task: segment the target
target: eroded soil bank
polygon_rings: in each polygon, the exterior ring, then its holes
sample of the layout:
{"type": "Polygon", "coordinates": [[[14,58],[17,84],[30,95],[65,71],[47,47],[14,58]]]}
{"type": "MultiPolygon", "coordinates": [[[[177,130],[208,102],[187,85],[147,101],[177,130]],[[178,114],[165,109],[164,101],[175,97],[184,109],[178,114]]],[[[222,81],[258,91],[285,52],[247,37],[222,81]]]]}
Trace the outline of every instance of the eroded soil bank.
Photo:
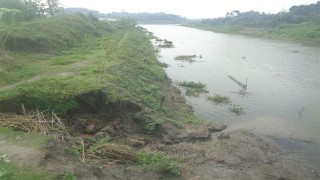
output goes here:
{"type": "MultiPolygon", "coordinates": [[[[79,106],[60,118],[67,130],[63,135],[54,133],[50,136],[34,135],[30,133],[12,131],[0,132],[0,156],[5,155],[10,162],[16,165],[17,171],[29,171],[28,167],[37,172],[46,172],[52,176],[42,176],[41,179],[63,179],[66,172],[72,172],[77,179],[303,179],[316,179],[320,177],[317,170],[309,167],[307,163],[266,138],[241,129],[234,129],[230,130],[223,124],[201,121],[192,114],[192,109],[178,91],[164,75],[154,55],[154,50],[149,48],[149,41],[138,31],[123,32],[119,31],[116,40],[119,40],[118,47],[113,50],[114,54],[106,54],[103,48],[99,55],[106,60],[106,74],[102,74],[99,82],[97,82],[96,69],[100,60],[95,53],[89,56],[91,60],[87,68],[83,68],[81,73],[75,72],[70,76],[64,78],[43,80],[39,83],[31,84],[29,88],[31,94],[42,88],[32,89],[41,85],[53,85],[41,94],[46,95],[60,83],[57,91],[62,93],[52,93],[52,98],[68,91],[59,91],[70,88],[73,92],[73,86],[80,86],[83,93],[74,96],[79,106]],[[101,140],[105,143],[111,143],[123,146],[128,146],[135,152],[162,152],[168,157],[178,161],[178,173],[173,175],[165,171],[158,172],[153,170],[153,167],[145,167],[124,161],[112,161],[105,164],[107,158],[101,157],[95,157],[95,162],[91,161],[89,151],[95,144],[101,140]],[[92,85],[87,92],[87,84],[82,82],[91,74],[89,81],[92,85]],[[117,102],[112,100],[112,95],[119,95],[117,102]],[[111,60],[106,57],[114,56],[111,60]],[[91,64],[93,69],[88,70],[91,64]]],[[[16,116],[23,117],[24,111],[30,113],[36,110],[28,107],[23,108],[19,99],[14,98],[0,102],[0,110],[6,113],[0,115],[0,119],[13,120],[16,116]]],[[[50,117],[48,122],[58,120],[50,117]]],[[[18,126],[12,129],[21,130],[18,126]]]]}
{"type": "MultiPolygon", "coordinates": [[[[126,103],[118,104],[106,103],[106,95],[102,92],[91,92],[78,97],[82,102],[81,107],[63,119],[71,135],[66,137],[64,141],[51,139],[46,148],[46,152],[38,151],[31,147],[25,147],[17,146],[7,140],[4,134],[0,135],[2,143],[0,149],[1,153],[7,154],[9,159],[25,166],[30,166],[56,172],[73,172],[78,179],[194,179],[298,179],[316,179],[320,177],[318,171],[308,166],[308,163],[279,146],[266,137],[256,135],[249,131],[238,129],[229,130],[221,124],[190,126],[179,126],[167,120],[159,126],[156,131],[147,133],[141,126],[141,121],[135,116],[145,108],[136,104],[126,103]],[[156,151],[164,152],[170,157],[180,159],[180,176],[170,176],[153,172],[138,166],[124,165],[113,165],[98,167],[92,164],[82,162],[68,151],[69,144],[75,142],[80,137],[85,140],[85,145],[90,146],[90,138],[112,137],[118,143],[128,145],[135,149],[149,152],[156,151]]],[[[173,111],[184,104],[178,90],[168,83],[164,87],[168,93],[165,102],[173,111]]]]}

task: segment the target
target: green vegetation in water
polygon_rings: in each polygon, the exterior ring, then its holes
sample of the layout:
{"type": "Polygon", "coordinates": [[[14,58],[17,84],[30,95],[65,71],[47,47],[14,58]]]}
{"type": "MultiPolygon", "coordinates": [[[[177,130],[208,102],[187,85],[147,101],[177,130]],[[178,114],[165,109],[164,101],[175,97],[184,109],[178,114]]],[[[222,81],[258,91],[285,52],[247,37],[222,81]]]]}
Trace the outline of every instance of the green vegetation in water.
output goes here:
{"type": "Polygon", "coordinates": [[[138,156],[139,162],[138,160],[139,165],[143,166],[144,167],[148,167],[155,171],[155,172],[172,175],[177,176],[181,175],[180,174],[178,166],[178,162],[174,160],[172,160],[167,157],[162,153],[160,152],[146,153],[140,152],[139,154],[138,152],[138,156]]]}
{"type": "Polygon", "coordinates": [[[165,43],[163,44],[159,44],[158,47],[161,48],[172,48],[175,46],[172,44],[165,43]]]}
{"type": "Polygon", "coordinates": [[[158,45],[159,48],[174,48],[173,42],[171,41],[165,40],[167,39],[161,40],[163,39],[156,38],[156,40],[155,41],[161,44],[158,45]]]}
{"type": "Polygon", "coordinates": [[[178,85],[182,87],[186,88],[186,90],[185,94],[188,96],[193,97],[197,97],[202,93],[206,93],[210,92],[206,90],[206,84],[200,82],[196,83],[194,82],[182,81],[184,82],[179,82],[178,85]]]}
{"type": "Polygon", "coordinates": [[[156,38],[155,41],[158,42],[163,42],[165,40],[158,38],[156,38]]]}
{"type": "Polygon", "coordinates": [[[230,103],[230,101],[229,97],[225,96],[222,96],[218,94],[213,95],[215,96],[209,96],[208,99],[210,101],[217,104],[226,103],[224,104],[230,103]]]}
{"type": "Polygon", "coordinates": [[[180,55],[182,56],[177,56],[176,55],[175,60],[183,61],[191,63],[196,62],[196,60],[194,58],[198,57],[195,55],[180,55]]]}
{"type": "Polygon", "coordinates": [[[164,68],[167,68],[169,65],[167,63],[159,62],[159,65],[164,68]]]}
{"type": "Polygon", "coordinates": [[[240,116],[240,115],[244,114],[244,110],[243,107],[242,107],[239,105],[234,105],[230,108],[228,109],[236,115],[236,116],[240,116]]]}

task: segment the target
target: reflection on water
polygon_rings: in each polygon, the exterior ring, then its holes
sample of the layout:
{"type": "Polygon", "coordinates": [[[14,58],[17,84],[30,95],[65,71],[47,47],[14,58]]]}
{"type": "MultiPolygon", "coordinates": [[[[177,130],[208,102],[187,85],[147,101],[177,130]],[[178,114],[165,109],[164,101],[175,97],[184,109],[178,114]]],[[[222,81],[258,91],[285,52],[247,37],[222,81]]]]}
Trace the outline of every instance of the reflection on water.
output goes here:
{"type": "Polygon", "coordinates": [[[262,133],[268,133],[263,126],[269,123],[282,128],[269,127],[274,129],[273,133],[282,134],[285,138],[297,135],[295,131],[299,131],[299,138],[303,139],[307,138],[320,139],[320,58],[320,52],[319,48],[313,47],[306,47],[302,45],[272,40],[252,38],[236,35],[221,34],[184,27],[167,25],[145,25],[144,27],[153,32],[155,36],[172,41],[175,47],[170,49],[161,49],[161,56],[159,60],[170,65],[166,70],[169,77],[174,81],[200,81],[206,84],[210,93],[197,98],[187,98],[188,102],[193,106],[197,115],[205,119],[223,122],[230,127],[242,127],[262,118],[269,120],[254,128],[262,133]],[[212,96],[218,94],[228,96],[234,105],[239,105],[244,108],[245,114],[241,116],[235,116],[229,110],[229,105],[217,105],[213,104],[207,100],[207,96],[212,96]],[[202,56],[201,62],[188,63],[174,60],[174,57],[181,55],[195,55],[202,56]],[[235,92],[243,89],[239,85],[240,83],[244,84],[247,78],[247,87],[245,96],[235,92]],[[296,129],[288,134],[284,134],[280,129],[286,129],[294,126],[296,129]],[[228,77],[232,76],[238,83],[228,77]],[[307,108],[300,114],[303,107],[307,108]]]}

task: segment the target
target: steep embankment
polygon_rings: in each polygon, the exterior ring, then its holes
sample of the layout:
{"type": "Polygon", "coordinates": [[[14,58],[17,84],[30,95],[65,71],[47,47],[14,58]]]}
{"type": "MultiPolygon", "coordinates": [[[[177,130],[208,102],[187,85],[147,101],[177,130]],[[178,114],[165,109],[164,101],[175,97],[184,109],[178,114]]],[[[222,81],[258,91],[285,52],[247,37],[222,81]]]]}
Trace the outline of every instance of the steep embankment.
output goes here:
{"type": "MultiPolygon", "coordinates": [[[[114,180],[117,173],[126,171],[126,166],[115,165],[103,170],[84,165],[81,161],[103,166],[115,164],[133,164],[137,165],[131,173],[125,173],[129,177],[159,177],[155,172],[172,175],[179,175],[180,171],[177,160],[169,158],[162,152],[151,148],[153,144],[172,144],[184,141],[205,141],[210,139],[211,132],[224,130],[224,125],[204,124],[193,115],[191,109],[180,95],[178,90],[174,88],[156,59],[156,50],[150,42],[150,36],[127,20],[111,23],[100,22],[91,16],[75,15],[69,15],[12,25],[6,28],[10,35],[6,45],[9,49],[7,57],[1,57],[1,65],[3,70],[1,74],[0,89],[0,126],[26,131],[34,131],[42,134],[51,135],[48,141],[52,143],[47,145],[47,141],[41,141],[41,147],[47,147],[45,152],[26,145],[6,138],[6,132],[15,134],[8,130],[0,135],[2,141],[0,153],[13,161],[9,164],[0,159],[1,172],[12,172],[17,178],[22,177],[29,172],[44,172],[43,168],[51,172],[52,178],[58,174],[67,177],[73,175],[68,172],[72,172],[80,179],[108,178],[111,174],[114,180]],[[24,156],[24,151],[13,153],[7,150],[14,145],[18,146],[41,156],[32,166],[32,170],[23,170],[18,174],[13,171],[22,164],[29,164],[25,158],[13,158],[24,156]],[[146,174],[142,171],[141,167],[153,170],[146,174]]],[[[28,139],[23,133],[16,138],[23,142],[28,139]]],[[[32,173],[33,178],[41,178],[43,174],[32,173]]]]}

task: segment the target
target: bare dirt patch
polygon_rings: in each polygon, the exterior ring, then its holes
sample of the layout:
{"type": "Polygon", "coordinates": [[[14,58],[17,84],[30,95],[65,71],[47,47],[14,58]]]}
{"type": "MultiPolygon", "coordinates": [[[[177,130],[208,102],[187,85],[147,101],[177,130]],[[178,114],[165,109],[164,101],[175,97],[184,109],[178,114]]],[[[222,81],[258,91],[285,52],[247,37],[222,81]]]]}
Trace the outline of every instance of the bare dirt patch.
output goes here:
{"type": "Polygon", "coordinates": [[[260,137],[248,131],[240,130],[236,130],[228,132],[223,132],[229,134],[223,138],[218,138],[217,135],[210,141],[205,142],[191,143],[185,142],[168,146],[156,145],[151,148],[160,149],[172,155],[182,157],[183,159],[182,178],[185,179],[237,179],[293,179],[318,179],[319,175],[315,170],[308,166],[308,163],[291,153],[285,150],[274,143],[263,137],[260,137]]]}

